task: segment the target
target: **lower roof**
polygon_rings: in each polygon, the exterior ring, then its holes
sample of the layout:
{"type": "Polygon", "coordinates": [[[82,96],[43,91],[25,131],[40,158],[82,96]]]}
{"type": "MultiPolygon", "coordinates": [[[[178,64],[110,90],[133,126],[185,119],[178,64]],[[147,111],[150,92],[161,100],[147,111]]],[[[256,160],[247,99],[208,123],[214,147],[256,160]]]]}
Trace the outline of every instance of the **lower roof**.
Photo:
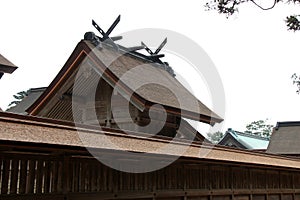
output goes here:
{"type": "Polygon", "coordinates": [[[298,121],[289,121],[287,122],[278,122],[272,133],[269,145],[267,149],[267,152],[276,154],[291,155],[300,155],[300,122],[298,121]]]}
{"type": "Polygon", "coordinates": [[[181,156],[192,159],[205,159],[255,165],[263,165],[289,168],[300,169],[300,160],[279,156],[264,153],[260,153],[217,146],[201,143],[194,143],[190,144],[184,140],[171,140],[160,137],[150,138],[143,135],[127,135],[117,130],[107,128],[102,130],[96,127],[88,126],[80,127],[76,129],[72,123],[64,121],[60,121],[43,118],[13,114],[11,113],[0,112],[0,140],[0,144],[4,144],[4,141],[23,143],[30,143],[33,145],[57,145],[66,146],[71,149],[75,147],[86,147],[95,149],[110,150],[127,151],[139,153],[149,153],[160,155],[181,156]],[[167,152],[161,152],[158,150],[167,144],[171,146],[167,152]],[[177,151],[186,147],[186,151],[181,155],[177,151]],[[82,139],[90,141],[88,144],[84,144],[82,139]],[[78,131],[80,131],[81,136],[79,137],[78,131]]]}
{"type": "Polygon", "coordinates": [[[269,139],[267,138],[256,135],[253,135],[237,131],[231,130],[233,129],[228,129],[225,134],[221,141],[217,144],[224,145],[226,145],[226,140],[228,140],[230,138],[234,140],[240,144],[247,149],[267,149],[269,143],[269,139]]]}
{"type": "Polygon", "coordinates": [[[38,98],[46,89],[46,87],[41,87],[39,88],[32,88],[28,90],[28,96],[27,96],[24,98],[16,105],[7,109],[6,111],[9,112],[23,114],[27,114],[26,110],[35,102],[38,98]]]}

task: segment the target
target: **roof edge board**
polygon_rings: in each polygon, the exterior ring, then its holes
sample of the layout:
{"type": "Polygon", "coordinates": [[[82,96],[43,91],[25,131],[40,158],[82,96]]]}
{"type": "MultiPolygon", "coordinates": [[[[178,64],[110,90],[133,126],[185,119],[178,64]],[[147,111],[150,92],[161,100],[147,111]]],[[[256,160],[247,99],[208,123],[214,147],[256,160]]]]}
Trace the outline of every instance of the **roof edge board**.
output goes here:
{"type": "Polygon", "coordinates": [[[276,126],[275,127],[276,131],[277,130],[281,127],[285,127],[296,126],[300,126],[300,121],[284,121],[282,122],[277,122],[276,126]]]}
{"type": "Polygon", "coordinates": [[[59,72],[56,77],[55,77],[47,88],[39,98],[26,110],[29,115],[35,115],[40,112],[42,106],[43,106],[50,101],[49,97],[53,97],[58,89],[57,87],[62,83],[62,78],[69,74],[74,70],[72,66],[78,65],[85,57],[87,54],[89,50],[83,42],[79,42],[76,47],[71,54],[61,70],[59,72]]]}
{"type": "Polygon", "coordinates": [[[11,66],[0,64],[0,72],[12,74],[18,67],[14,66],[11,66]]]}

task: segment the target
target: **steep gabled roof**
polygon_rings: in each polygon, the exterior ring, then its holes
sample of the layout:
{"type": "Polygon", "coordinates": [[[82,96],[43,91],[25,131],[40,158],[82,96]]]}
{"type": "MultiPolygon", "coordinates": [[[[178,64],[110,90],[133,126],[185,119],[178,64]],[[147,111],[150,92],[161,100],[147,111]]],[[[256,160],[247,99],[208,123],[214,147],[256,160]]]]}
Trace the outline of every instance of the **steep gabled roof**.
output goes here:
{"type": "Polygon", "coordinates": [[[286,155],[300,155],[300,121],[289,121],[287,122],[277,122],[277,124],[273,131],[272,135],[271,136],[269,145],[266,152],[270,153],[286,155]]]}
{"type": "MultiPolygon", "coordinates": [[[[60,95],[64,92],[72,92],[75,76],[80,64],[87,58],[96,69],[100,71],[107,82],[114,86],[117,82],[120,89],[124,96],[133,92],[133,94],[130,98],[131,103],[141,110],[142,110],[154,104],[159,104],[165,106],[168,112],[180,115],[187,118],[212,124],[221,122],[223,119],[212,111],[195,97],[168,72],[163,67],[144,58],[134,53],[127,53],[123,54],[111,48],[103,46],[102,49],[96,48],[89,40],[81,40],[64,66],[47,89],[28,110],[30,115],[40,115],[44,116],[52,109],[62,103],[66,106],[66,102],[60,102],[60,95]],[[137,66],[147,64],[146,70],[137,70],[133,73],[127,73],[125,84],[124,79],[120,81],[125,73],[137,66]],[[148,84],[135,90],[134,86],[146,82],[148,77],[151,77],[151,81],[156,80],[158,84],[148,84]],[[104,65],[104,61],[112,57],[116,59],[108,66],[104,65]],[[180,105],[176,97],[178,96],[186,102],[184,105],[180,105]],[[174,95],[174,90],[177,93],[174,95]]],[[[89,81],[93,81],[91,77],[89,81]]],[[[81,94],[75,94],[80,96],[81,94]]]]}
{"type": "Polygon", "coordinates": [[[224,136],[218,144],[221,145],[229,146],[234,145],[239,148],[241,148],[253,150],[262,150],[267,148],[269,141],[269,139],[259,136],[236,131],[232,130],[233,129],[228,129],[225,134],[224,136]]]}

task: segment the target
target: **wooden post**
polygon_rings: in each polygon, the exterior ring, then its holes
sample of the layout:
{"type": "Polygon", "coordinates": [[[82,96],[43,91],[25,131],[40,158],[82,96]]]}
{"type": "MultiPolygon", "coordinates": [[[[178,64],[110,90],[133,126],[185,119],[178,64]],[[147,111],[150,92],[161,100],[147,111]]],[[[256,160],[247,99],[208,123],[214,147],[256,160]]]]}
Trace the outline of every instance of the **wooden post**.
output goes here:
{"type": "Polygon", "coordinates": [[[20,176],[19,187],[19,192],[20,194],[24,194],[26,189],[26,185],[27,169],[27,160],[21,160],[20,176]]]}
{"type": "Polygon", "coordinates": [[[58,179],[58,161],[56,160],[54,160],[50,163],[52,163],[51,171],[52,173],[51,188],[51,193],[57,193],[58,179]]]}
{"type": "Polygon", "coordinates": [[[50,162],[52,161],[47,160],[46,162],[45,160],[44,173],[44,193],[49,193],[50,191],[50,180],[51,182],[50,178],[51,174],[50,167],[50,162]]]}
{"type": "Polygon", "coordinates": [[[8,194],[9,191],[8,190],[9,174],[10,164],[10,160],[6,159],[4,159],[3,162],[2,180],[1,190],[1,194],[8,194]]]}
{"type": "MultiPolygon", "coordinates": [[[[17,192],[18,175],[19,171],[19,160],[17,159],[13,159],[12,162],[11,175],[10,190],[10,194],[16,194],[17,192]]],[[[1,167],[1,163],[0,165],[1,167]]]]}
{"type": "Polygon", "coordinates": [[[35,174],[35,168],[36,164],[35,160],[29,160],[28,168],[29,166],[28,172],[26,184],[26,193],[32,193],[34,192],[34,188],[35,174]]]}
{"type": "Polygon", "coordinates": [[[69,157],[65,155],[63,157],[63,173],[62,175],[63,193],[65,197],[64,199],[66,200],[69,199],[67,195],[70,190],[70,171],[72,172],[70,164],[69,157]]]}
{"type": "Polygon", "coordinates": [[[36,192],[37,194],[41,194],[43,191],[43,176],[44,168],[43,170],[44,166],[43,168],[44,161],[40,159],[40,160],[37,161],[36,179],[36,192]]]}

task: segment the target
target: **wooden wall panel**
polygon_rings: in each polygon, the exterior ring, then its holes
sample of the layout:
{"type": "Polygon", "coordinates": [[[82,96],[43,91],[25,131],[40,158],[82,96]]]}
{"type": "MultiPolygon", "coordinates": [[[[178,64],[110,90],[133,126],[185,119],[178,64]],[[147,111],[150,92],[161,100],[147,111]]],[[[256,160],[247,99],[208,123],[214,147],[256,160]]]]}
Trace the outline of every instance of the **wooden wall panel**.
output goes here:
{"type": "Polygon", "coordinates": [[[295,194],[295,198],[293,199],[297,200],[300,200],[300,194],[295,194]]]}
{"type": "Polygon", "coordinates": [[[276,194],[272,194],[268,195],[268,200],[280,200],[280,195],[276,194]]]}
{"type": "Polygon", "coordinates": [[[262,194],[260,195],[252,195],[252,200],[266,200],[266,195],[262,194]]]}
{"type": "Polygon", "coordinates": [[[251,171],[252,187],[254,189],[265,189],[266,187],[266,170],[258,169],[252,169],[251,171]]]}
{"type": "Polygon", "coordinates": [[[293,173],[281,172],[280,173],[280,188],[288,188],[292,189],[293,187],[293,173]]]}
{"type": "Polygon", "coordinates": [[[250,179],[249,175],[250,177],[249,169],[244,167],[236,167],[232,168],[232,185],[234,189],[249,189],[250,187],[249,181],[250,179]]]}
{"type": "Polygon", "coordinates": [[[234,198],[236,200],[250,200],[250,195],[235,195],[234,198]]]}
{"type": "Polygon", "coordinates": [[[188,189],[207,189],[209,188],[210,172],[208,166],[199,164],[196,165],[194,164],[192,165],[185,165],[184,168],[186,187],[188,189]]]}
{"type": "Polygon", "coordinates": [[[282,194],[281,196],[281,200],[293,200],[293,195],[291,194],[282,194]]]}
{"type": "Polygon", "coordinates": [[[231,171],[229,167],[221,166],[212,166],[211,169],[211,180],[212,189],[229,189],[231,188],[231,184],[232,180],[231,181],[232,176],[231,175],[231,171]]]}
{"type": "Polygon", "coordinates": [[[259,169],[257,168],[232,166],[223,164],[205,163],[183,163],[177,162],[163,169],[153,172],[140,174],[120,172],[107,167],[94,158],[80,157],[73,156],[69,157],[60,155],[36,155],[36,153],[31,155],[26,156],[14,154],[4,156],[0,154],[0,181],[1,195],[36,194],[42,195],[51,194],[95,194],[95,196],[100,197],[105,193],[108,199],[113,196],[117,195],[119,199],[126,198],[126,194],[137,193],[133,199],[144,198],[153,198],[155,199],[170,196],[174,199],[194,199],[209,200],[218,199],[259,200],[290,200],[299,199],[300,195],[293,193],[300,189],[298,180],[300,177],[298,171],[293,171],[270,169],[259,169]]]}
{"type": "Polygon", "coordinates": [[[187,200],[209,200],[209,196],[196,196],[194,197],[187,197],[187,200]]]}
{"type": "Polygon", "coordinates": [[[266,175],[266,188],[271,189],[278,189],[280,186],[280,176],[278,171],[272,170],[267,170],[266,175]]]}
{"type": "Polygon", "coordinates": [[[216,195],[218,196],[214,196],[213,195],[212,200],[231,200],[231,196],[227,195],[222,196],[224,195],[216,195]]]}
{"type": "Polygon", "coordinates": [[[292,177],[293,183],[295,188],[300,188],[300,172],[296,173],[294,173],[292,174],[293,178],[292,177]]]}

